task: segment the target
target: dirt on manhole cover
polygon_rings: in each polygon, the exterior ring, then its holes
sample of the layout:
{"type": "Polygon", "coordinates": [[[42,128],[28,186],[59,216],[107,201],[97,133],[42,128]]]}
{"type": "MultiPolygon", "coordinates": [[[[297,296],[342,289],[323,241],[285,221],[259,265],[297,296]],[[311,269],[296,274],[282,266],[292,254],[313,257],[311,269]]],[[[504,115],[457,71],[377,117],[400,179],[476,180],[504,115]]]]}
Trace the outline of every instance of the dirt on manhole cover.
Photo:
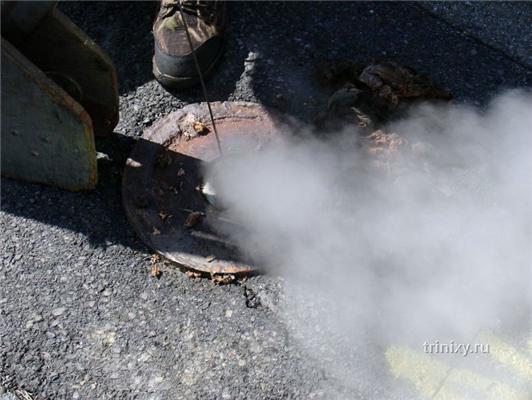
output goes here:
{"type": "MultiPolygon", "coordinates": [[[[219,229],[221,223],[219,210],[212,206],[198,189],[202,182],[202,171],[205,164],[219,158],[219,152],[206,104],[193,104],[172,113],[146,130],[136,145],[127,161],[123,178],[123,201],[128,219],[141,239],[147,246],[168,259],[188,268],[212,274],[227,273],[231,274],[252,272],[256,268],[238,253],[237,249],[219,229]]],[[[224,156],[240,151],[242,147],[257,149],[281,134],[272,115],[258,104],[239,102],[217,102],[211,104],[224,156]]]]}

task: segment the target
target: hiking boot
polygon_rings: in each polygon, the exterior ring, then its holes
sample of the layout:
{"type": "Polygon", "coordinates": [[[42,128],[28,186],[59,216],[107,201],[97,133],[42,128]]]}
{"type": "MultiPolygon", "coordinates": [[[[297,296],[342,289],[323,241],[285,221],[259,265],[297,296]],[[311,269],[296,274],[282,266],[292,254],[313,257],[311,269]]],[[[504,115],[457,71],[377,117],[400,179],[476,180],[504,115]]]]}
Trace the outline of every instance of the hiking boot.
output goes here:
{"type": "Polygon", "coordinates": [[[162,0],[158,16],[153,26],[155,49],[153,61],[153,72],[155,77],[163,86],[173,88],[185,88],[199,83],[199,77],[193,55],[195,53],[201,72],[204,77],[210,74],[221,57],[223,50],[223,30],[225,19],[225,3],[221,1],[162,0]],[[181,6],[192,44],[193,50],[190,45],[180,11],[181,6]]]}

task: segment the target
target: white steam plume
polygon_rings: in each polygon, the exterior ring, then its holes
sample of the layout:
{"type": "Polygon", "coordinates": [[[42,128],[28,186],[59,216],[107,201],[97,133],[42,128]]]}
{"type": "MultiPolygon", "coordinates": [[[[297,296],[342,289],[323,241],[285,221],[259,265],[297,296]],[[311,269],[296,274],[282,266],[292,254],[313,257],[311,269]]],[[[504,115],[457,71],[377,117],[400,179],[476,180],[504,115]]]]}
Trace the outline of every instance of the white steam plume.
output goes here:
{"type": "MultiPolygon", "coordinates": [[[[422,353],[424,341],[474,343],[480,332],[493,331],[520,338],[530,334],[530,318],[532,307],[532,95],[521,91],[512,91],[496,98],[483,112],[460,105],[418,107],[405,119],[385,128],[385,132],[396,132],[404,141],[397,153],[378,165],[357,146],[352,130],[324,140],[285,139],[258,152],[229,159],[217,165],[210,175],[230,218],[238,219],[244,228],[229,232],[242,250],[286,278],[287,291],[281,307],[294,333],[335,379],[360,393],[363,399],[412,398],[401,394],[386,368],[385,352],[389,346],[403,344],[422,353]]],[[[522,392],[528,383],[526,377],[512,383],[522,392]]]]}

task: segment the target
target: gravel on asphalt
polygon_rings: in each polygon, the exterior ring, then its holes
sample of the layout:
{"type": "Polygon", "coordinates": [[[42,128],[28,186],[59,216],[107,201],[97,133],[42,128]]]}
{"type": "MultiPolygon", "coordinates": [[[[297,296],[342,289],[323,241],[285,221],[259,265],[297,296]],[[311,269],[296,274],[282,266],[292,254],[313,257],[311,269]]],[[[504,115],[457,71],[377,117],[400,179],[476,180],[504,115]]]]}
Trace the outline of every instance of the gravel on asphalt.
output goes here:
{"type": "MultiPolygon", "coordinates": [[[[283,294],[283,279],[265,274],[227,286],[216,286],[206,279],[189,279],[180,269],[161,263],[161,279],[150,278],[150,251],[137,240],[121,209],[120,178],[126,156],[145,127],[172,111],[203,98],[197,88],[181,93],[167,91],[152,79],[151,66],[153,40],[150,30],[155,7],[155,2],[66,2],[59,5],[62,10],[108,52],[116,64],[120,89],[120,120],[113,138],[97,141],[97,150],[108,155],[99,162],[99,187],[91,193],[69,193],[54,188],[3,179],[1,197],[0,344],[0,399],[9,400],[16,386],[47,399],[243,399],[361,398],[364,394],[327,374],[318,361],[310,359],[292,336],[275,305],[283,294]]],[[[320,2],[304,3],[230,2],[227,48],[221,65],[207,85],[212,100],[242,100],[259,102],[306,123],[327,105],[328,94],[314,79],[314,66],[322,60],[348,59],[364,64],[376,59],[390,59],[412,66],[454,92],[458,101],[482,105],[504,88],[531,86],[531,70],[508,59],[499,51],[467,37],[448,24],[407,3],[320,2]]],[[[486,5],[486,12],[497,14],[497,4],[486,5]]],[[[452,12],[460,14],[462,4],[454,4],[452,12]]]]}

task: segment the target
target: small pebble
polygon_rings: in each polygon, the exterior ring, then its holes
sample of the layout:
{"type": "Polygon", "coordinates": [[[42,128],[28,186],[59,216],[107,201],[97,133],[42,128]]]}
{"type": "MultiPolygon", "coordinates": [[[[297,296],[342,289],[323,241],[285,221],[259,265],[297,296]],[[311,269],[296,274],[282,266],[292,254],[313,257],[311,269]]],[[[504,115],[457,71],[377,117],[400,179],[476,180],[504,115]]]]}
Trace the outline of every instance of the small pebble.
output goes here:
{"type": "Polygon", "coordinates": [[[66,308],[64,307],[57,307],[51,311],[52,315],[56,317],[62,315],[66,310],[66,308]]]}

